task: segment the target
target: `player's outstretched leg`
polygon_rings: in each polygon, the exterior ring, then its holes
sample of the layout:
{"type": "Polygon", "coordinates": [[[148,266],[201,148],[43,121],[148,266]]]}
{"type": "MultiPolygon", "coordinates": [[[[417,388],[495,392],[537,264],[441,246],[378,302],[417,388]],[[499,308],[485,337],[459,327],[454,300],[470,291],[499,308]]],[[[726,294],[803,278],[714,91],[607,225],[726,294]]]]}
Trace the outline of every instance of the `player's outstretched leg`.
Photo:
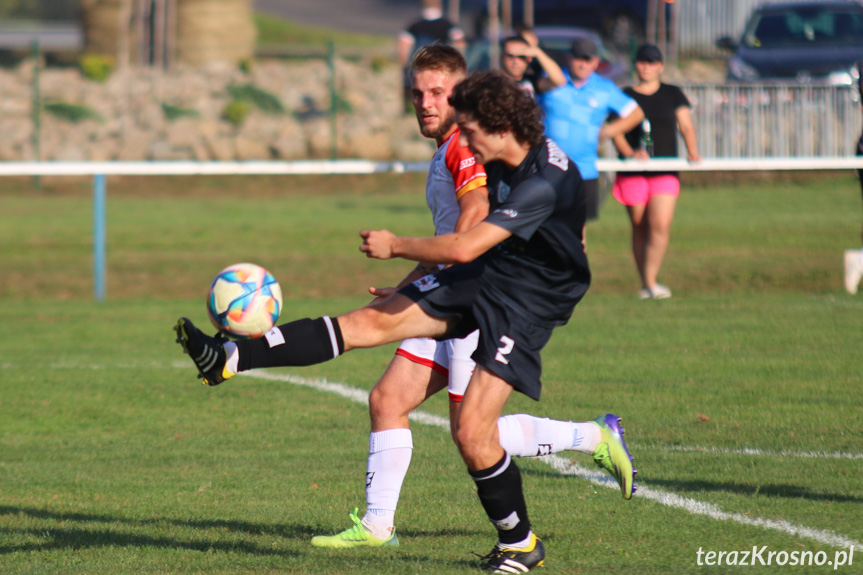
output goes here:
{"type": "Polygon", "coordinates": [[[545,557],[545,551],[542,541],[531,533],[530,544],[522,549],[503,549],[496,545],[490,553],[483,557],[482,570],[494,573],[522,573],[527,572],[531,569],[542,565],[545,557]]]}
{"type": "Polygon", "coordinates": [[[202,332],[187,318],[183,317],[178,320],[174,328],[177,334],[176,342],[181,345],[185,353],[189,355],[197,368],[204,385],[215,386],[236,375],[225,368],[227,357],[223,344],[229,340],[221,334],[215,337],[208,336],[202,332]]]}
{"type": "Polygon", "coordinates": [[[388,539],[381,539],[371,534],[363,525],[357,514],[359,508],[355,508],[350,517],[354,524],[353,526],[333,536],[316,536],[311,539],[311,545],[319,547],[342,548],[348,548],[364,546],[378,547],[383,546],[398,546],[398,539],[394,530],[388,539]]]}
{"type": "Polygon", "coordinates": [[[621,418],[613,414],[609,413],[598,417],[593,421],[599,426],[601,433],[601,440],[593,456],[597,465],[610,473],[617,481],[621,489],[622,496],[627,500],[631,499],[632,495],[637,490],[634,482],[637,471],[633,467],[633,459],[627,448],[626,444],[623,438],[624,430],[620,424],[621,418]]]}

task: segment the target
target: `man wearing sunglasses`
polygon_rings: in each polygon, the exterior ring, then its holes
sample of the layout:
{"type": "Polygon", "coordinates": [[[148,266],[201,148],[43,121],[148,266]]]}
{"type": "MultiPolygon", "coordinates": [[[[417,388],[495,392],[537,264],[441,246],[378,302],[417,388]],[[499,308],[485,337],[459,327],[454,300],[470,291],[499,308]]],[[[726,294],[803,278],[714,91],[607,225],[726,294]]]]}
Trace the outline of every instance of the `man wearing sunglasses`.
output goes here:
{"type": "Polygon", "coordinates": [[[565,84],[566,80],[564,73],[557,63],[541,49],[535,35],[514,35],[505,39],[502,44],[501,57],[501,71],[508,77],[513,80],[524,90],[534,95],[565,84]],[[532,64],[535,59],[542,71],[537,72],[532,64]]]}

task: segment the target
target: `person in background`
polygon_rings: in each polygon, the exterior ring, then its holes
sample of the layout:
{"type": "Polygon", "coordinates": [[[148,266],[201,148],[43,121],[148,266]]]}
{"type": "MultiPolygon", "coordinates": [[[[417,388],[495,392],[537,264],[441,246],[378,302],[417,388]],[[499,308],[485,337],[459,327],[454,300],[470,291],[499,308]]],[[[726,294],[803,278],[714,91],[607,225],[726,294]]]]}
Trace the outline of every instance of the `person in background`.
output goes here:
{"type": "Polygon", "coordinates": [[[411,111],[411,78],[410,63],[415,52],[423,46],[436,43],[450,45],[464,52],[466,44],[464,32],[455,24],[445,17],[441,0],[422,0],[422,9],[421,18],[411,24],[404,30],[399,33],[397,41],[398,60],[403,70],[403,99],[406,111],[411,111]]]}
{"type": "Polygon", "coordinates": [[[546,135],[560,145],[563,150],[576,164],[584,181],[587,198],[587,220],[598,219],[599,201],[599,173],[596,167],[599,142],[625,133],[641,123],[644,115],[635,100],[623,93],[613,82],[595,73],[599,64],[598,45],[588,37],[574,40],[568,60],[569,79],[565,85],[541,94],[538,99],[546,118],[546,135]],[[616,114],[617,118],[606,121],[611,114],[616,114]]]}
{"type": "MultiPolygon", "coordinates": [[[[863,248],[858,249],[849,249],[844,252],[844,266],[845,270],[844,279],[845,287],[847,292],[852,295],[857,293],[860,282],[863,277],[863,248]]],[[[856,155],[863,158],[863,134],[862,132],[857,144],[856,155]]],[[[858,80],[858,90],[861,96],[861,106],[863,106],[863,75],[858,80]]],[[[861,184],[861,191],[863,191],[863,169],[858,169],[858,174],[861,184]]],[[[863,70],[863,60],[858,63],[858,70],[863,70]]]]}
{"type": "MultiPolygon", "coordinates": [[[[660,82],[664,67],[662,52],[655,45],[642,45],[637,52],[635,65],[638,81],[636,85],[627,88],[623,91],[635,100],[644,112],[645,121],[628,132],[614,137],[613,141],[623,159],[648,160],[652,157],[677,157],[677,130],[681,133],[687,149],[687,159],[692,163],[700,160],[689,101],[679,87],[660,82]]],[[[672,296],[670,289],[656,281],[669,245],[670,229],[680,188],[680,181],[677,172],[618,173],[612,192],[615,198],[626,207],[632,226],[632,250],[642,285],[638,295],[642,299],[663,299],[672,296]]]]}
{"type": "Polygon", "coordinates": [[[502,42],[501,59],[501,70],[503,74],[513,80],[524,90],[535,95],[566,84],[566,78],[560,66],[540,47],[536,35],[528,29],[517,35],[508,37],[502,42]]]}

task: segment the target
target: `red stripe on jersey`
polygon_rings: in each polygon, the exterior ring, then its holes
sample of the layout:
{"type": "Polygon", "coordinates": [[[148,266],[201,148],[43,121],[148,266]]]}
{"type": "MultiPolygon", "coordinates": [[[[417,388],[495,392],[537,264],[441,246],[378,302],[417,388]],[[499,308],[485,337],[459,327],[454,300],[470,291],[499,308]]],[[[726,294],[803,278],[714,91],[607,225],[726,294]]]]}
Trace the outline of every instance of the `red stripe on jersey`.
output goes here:
{"type": "Polygon", "coordinates": [[[442,375],[448,378],[448,369],[430,359],[422,358],[399,348],[395,353],[405,358],[414,363],[428,367],[442,375]]]}
{"type": "Polygon", "coordinates": [[[466,146],[461,146],[459,142],[460,130],[457,128],[447,141],[449,142],[444,159],[446,165],[453,176],[456,197],[459,198],[469,191],[487,185],[487,176],[483,165],[477,162],[474,156],[466,146]]]}

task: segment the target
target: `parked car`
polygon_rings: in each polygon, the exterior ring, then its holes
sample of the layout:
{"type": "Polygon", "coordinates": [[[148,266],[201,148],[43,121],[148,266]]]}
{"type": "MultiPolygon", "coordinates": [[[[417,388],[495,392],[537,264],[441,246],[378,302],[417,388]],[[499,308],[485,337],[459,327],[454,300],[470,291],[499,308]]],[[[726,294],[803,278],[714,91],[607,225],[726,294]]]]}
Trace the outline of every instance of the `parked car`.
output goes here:
{"type": "Polygon", "coordinates": [[[858,62],[863,61],[863,4],[853,0],[811,0],[804,1],[762,4],[751,15],[739,43],[728,37],[719,38],[717,46],[734,51],[728,60],[728,80],[738,82],[779,81],[834,85],[848,85],[856,83],[859,76],[858,62]]]}
{"type": "MultiPolygon", "coordinates": [[[[630,37],[643,38],[647,12],[648,0],[533,0],[534,26],[571,26],[590,29],[599,32],[616,47],[627,47],[630,37]]],[[[473,25],[473,31],[478,39],[486,34],[487,11],[488,0],[460,0],[460,10],[473,25]]],[[[512,0],[512,21],[514,26],[524,23],[524,0],[512,0]]]]}
{"type": "MultiPolygon", "coordinates": [[[[582,28],[557,26],[553,27],[538,26],[534,29],[542,47],[565,71],[567,67],[567,56],[575,39],[585,37],[592,39],[598,47],[600,61],[597,69],[597,73],[617,83],[627,81],[629,77],[629,70],[614,53],[605,46],[599,34],[595,31],[582,28]]],[[[490,65],[488,39],[481,39],[471,43],[467,49],[466,58],[470,71],[488,69],[490,65]]]]}
{"type": "Polygon", "coordinates": [[[34,44],[44,56],[47,63],[66,62],[79,54],[84,46],[84,36],[78,0],[29,0],[25,2],[4,2],[0,1],[0,66],[14,66],[30,53],[34,44]]]}

